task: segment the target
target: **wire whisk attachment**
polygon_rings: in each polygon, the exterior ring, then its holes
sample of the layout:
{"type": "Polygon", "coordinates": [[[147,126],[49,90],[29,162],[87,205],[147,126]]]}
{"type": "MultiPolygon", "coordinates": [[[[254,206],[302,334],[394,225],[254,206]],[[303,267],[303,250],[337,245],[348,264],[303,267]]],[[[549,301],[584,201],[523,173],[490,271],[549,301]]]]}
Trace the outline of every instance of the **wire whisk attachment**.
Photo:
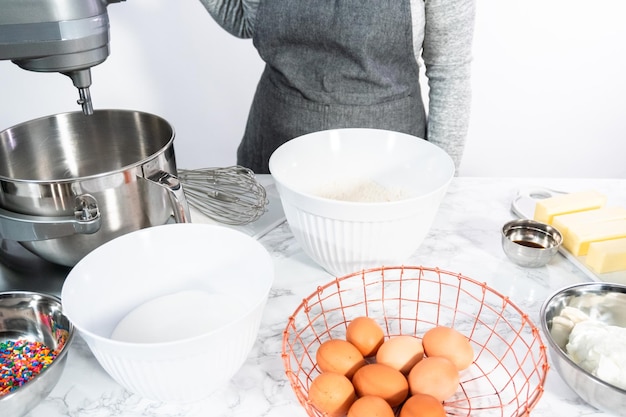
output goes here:
{"type": "Polygon", "coordinates": [[[178,169],[178,177],[182,184],[184,192],[189,204],[204,215],[221,223],[232,225],[241,225],[250,223],[261,217],[266,210],[266,206],[268,202],[265,188],[258,182],[253,171],[245,167],[236,165],[227,167],[216,167],[193,169],[178,169]]]}

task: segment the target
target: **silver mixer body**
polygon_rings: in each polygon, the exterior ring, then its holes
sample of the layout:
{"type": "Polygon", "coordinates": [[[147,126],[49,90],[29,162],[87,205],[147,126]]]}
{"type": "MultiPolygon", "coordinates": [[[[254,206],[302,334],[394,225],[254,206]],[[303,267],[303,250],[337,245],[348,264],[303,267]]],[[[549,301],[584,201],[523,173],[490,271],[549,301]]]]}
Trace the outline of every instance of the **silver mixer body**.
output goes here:
{"type": "Polygon", "coordinates": [[[107,7],[110,3],[116,3],[124,0],[2,0],[2,10],[0,14],[0,60],[10,60],[22,68],[38,72],[58,72],[69,76],[79,92],[79,102],[85,114],[93,114],[93,109],[89,88],[91,84],[91,67],[101,63],[109,56],[109,23],[107,7]]]}

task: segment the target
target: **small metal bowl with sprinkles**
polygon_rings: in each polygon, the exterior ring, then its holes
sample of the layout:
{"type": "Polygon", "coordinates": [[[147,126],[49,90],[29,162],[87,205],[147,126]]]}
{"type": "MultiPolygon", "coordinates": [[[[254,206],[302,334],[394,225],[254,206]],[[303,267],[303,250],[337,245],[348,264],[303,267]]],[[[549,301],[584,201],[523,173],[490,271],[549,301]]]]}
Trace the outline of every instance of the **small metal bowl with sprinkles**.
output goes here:
{"type": "Polygon", "coordinates": [[[22,417],[46,398],[58,382],[65,366],[67,350],[73,338],[74,328],[62,311],[60,298],[41,293],[22,291],[0,292],[0,416],[22,417]]]}

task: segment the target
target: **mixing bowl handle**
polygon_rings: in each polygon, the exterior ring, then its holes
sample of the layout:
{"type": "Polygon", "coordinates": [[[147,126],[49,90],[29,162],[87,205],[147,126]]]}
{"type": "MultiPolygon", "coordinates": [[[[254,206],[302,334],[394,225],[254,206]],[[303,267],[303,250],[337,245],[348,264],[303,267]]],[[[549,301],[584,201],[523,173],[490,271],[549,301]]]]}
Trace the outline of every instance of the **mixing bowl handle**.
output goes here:
{"type": "Polygon", "coordinates": [[[25,241],[35,241],[58,238],[78,234],[93,234],[101,228],[101,217],[97,202],[94,197],[88,194],[76,196],[75,202],[74,215],[66,216],[40,216],[17,213],[0,208],[0,237],[20,242],[25,241]]]}
{"type": "Polygon", "coordinates": [[[183,187],[179,179],[175,176],[165,171],[159,170],[144,178],[146,180],[150,182],[166,189],[168,193],[168,196],[173,208],[174,219],[178,223],[187,223],[191,222],[190,210],[185,196],[183,191],[183,187]]]}

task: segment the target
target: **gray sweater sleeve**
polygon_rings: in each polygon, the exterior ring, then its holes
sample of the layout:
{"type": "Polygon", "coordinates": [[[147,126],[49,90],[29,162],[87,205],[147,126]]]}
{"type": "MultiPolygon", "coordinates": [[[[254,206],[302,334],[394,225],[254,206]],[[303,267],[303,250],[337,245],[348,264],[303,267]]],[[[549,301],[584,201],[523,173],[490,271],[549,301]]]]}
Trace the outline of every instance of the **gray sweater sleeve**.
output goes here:
{"type": "Polygon", "coordinates": [[[425,24],[422,56],[424,61],[429,88],[428,123],[427,132],[428,140],[444,149],[453,159],[458,170],[462,157],[469,124],[471,101],[471,84],[470,80],[475,9],[475,0],[425,0],[425,24]]]}
{"type": "Polygon", "coordinates": [[[253,37],[256,14],[260,0],[199,0],[218,24],[232,35],[241,38],[249,38],[253,37]]]}

